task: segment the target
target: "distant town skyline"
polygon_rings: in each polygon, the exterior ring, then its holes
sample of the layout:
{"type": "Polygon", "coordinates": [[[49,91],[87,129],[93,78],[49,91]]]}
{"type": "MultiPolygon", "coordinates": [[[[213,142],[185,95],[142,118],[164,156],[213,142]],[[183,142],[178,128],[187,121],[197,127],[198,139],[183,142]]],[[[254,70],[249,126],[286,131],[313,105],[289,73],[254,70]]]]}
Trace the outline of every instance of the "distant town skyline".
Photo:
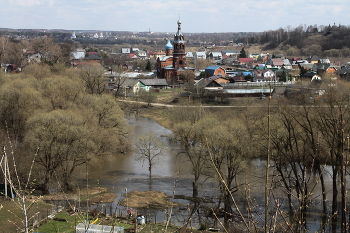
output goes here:
{"type": "Polygon", "coordinates": [[[345,0],[328,1],[324,0],[310,0],[306,1],[298,0],[247,0],[243,1],[227,0],[216,1],[202,0],[177,0],[171,1],[143,0],[131,0],[127,1],[113,0],[14,0],[8,1],[0,0],[1,5],[0,12],[0,28],[27,29],[54,29],[77,30],[124,31],[135,31],[142,32],[150,30],[154,32],[173,32],[179,17],[182,22],[182,31],[187,33],[216,32],[259,32],[290,27],[295,28],[301,25],[322,25],[326,26],[335,24],[348,26],[350,19],[350,4],[345,0]]]}

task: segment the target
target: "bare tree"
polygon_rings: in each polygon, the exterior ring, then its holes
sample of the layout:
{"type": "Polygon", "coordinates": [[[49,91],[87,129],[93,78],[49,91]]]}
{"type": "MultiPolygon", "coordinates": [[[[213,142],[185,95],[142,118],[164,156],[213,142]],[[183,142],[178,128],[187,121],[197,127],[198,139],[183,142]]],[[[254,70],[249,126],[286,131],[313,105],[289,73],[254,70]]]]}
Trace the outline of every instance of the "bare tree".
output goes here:
{"type": "Polygon", "coordinates": [[[138,156],[134,159],[141,161],[146,161],[148,164],[149,175],[151,179],[152,173],[152,168],[157,162],[158,157],[161,156],[165,149],[164,143],[153,133],[152,132],[148,132],[148,133],[142,135],[138,138],[137,143],[137,147],[139,151],[139,152],[138,156]]]}
{"type": "Polygon", "coordinates": [[[104,75],[104,70],[102,66],[94,65],[87,65],[80,68],[79,77],[83,80],[85,85],[85,89],[88,94],[101,94],[105,91],[106,81],[104,78],[103,73],[104,75]]]}
{"type": "Polygon", "coordinates": [[[115,93],[115,97],[119,96],[124,92],[125,97],[126,95],[126,84],[128,77],[122,75],[122,73],[123,71],[121,66],[119,65],[117,66],[113,66],[112,68],[113,76],[113,80],[110,80],[113,82],[114,86],[115,93]],[[124,87],[124,91],[123,89],[124,87]]]}
{"type": "Polygon", "coordinates": [[[206,147],[205,140],[205,136],[204,132],[212,120],[208,118],[206,119],[200,119],[193,123],[187,119],[183,119],[184,121],[175,125],[173,130],[175,138],[180,141],[183,146],[184,150],[183,152],[186,156],[191,167],[191,171],[194,177],[192,183],[193,195],[192,193],[193,198],[197,198],[199,193],[199,184],[201,175],[203,175],[207,167],[208,161],[208,151],[206,147]]]}

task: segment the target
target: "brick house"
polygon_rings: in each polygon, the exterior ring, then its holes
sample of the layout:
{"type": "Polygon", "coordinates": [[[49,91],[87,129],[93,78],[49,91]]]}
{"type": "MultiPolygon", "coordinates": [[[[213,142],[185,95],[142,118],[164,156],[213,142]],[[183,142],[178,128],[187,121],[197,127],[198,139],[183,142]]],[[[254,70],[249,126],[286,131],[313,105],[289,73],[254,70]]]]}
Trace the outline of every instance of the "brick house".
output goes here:
{"type": "Polygon", "coordinates": [[[210,66],[205,69],[205,73],[206,73],[208,77],[215,76],[227,77],[226,76],[226,74],[225,69],[219,66],[210,66]]]}

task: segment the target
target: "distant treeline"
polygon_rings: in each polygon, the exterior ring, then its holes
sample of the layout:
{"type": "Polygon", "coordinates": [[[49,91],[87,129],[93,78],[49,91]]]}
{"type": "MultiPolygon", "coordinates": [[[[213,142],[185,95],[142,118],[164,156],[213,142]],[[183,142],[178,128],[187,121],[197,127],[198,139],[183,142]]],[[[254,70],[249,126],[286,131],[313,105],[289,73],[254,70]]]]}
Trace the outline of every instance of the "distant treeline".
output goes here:
{"type": "MultiPolygon", "coordinates": [[[[303,55],[307,56],[318,55],[337,57],[346,56],[350,56],[350,26],[334,25],[325,26],[311,25],[301,25],[295,28],[289,26],[275,30],[270,30],[262,32],[231,32],[209,33],[185,33],[185,37],[189,46],[205,46],[210,45],[221,46],[226,46],[232,43],[242,43],[246,45],[256,44],[265,45],[264,50],[279,50],[285,54],[290,56],[295,55],[303,55]]],[[[94,39],[88,36],[84,36],[92,33],[92,31],[82,34],[77,32],[75,40],[82,43],[101,44],[122,44],[127,43],[131,45],[135,44],[154,45],[160,45],[164,43],[166,38],[172,39],[172,34],[166,33],[150,33],[118,32],[116,31],[108,32],[109,37],[94,39]]],[[[53,38],[57,41],[63,41],[70,40],[72,31],[60,30],[26,30],[0,29],[0,36],[5,35],[9,37],[32,38],[46,36],[53,38]]]]}
{"type": "Polygon", "coordinates": [[[338,25],[338,26],[334,24],[333,26],[301,25],[295,28],[288,27],[286,28],[280,28],[277,30],[271,30],[260,33],[255,33],[255,36],[249,38],[248,43],[253,44],[266,44],[265,49],[269,50],[278,49],[285,51],[291,50],[289,55],[296,55],[299,51],[301,55],[310,55],[341,56],[349,56],[350,38],[350,26],[338,25]]]}

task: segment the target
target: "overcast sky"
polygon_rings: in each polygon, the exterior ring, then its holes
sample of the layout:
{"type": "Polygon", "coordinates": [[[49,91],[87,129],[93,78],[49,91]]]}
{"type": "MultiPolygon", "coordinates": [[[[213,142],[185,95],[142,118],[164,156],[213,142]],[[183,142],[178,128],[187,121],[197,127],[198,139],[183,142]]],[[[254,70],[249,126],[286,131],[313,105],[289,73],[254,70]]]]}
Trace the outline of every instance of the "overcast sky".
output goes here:
{"type": "Polygon", "coordinates": [[[294,28],[300,25],[334,25],[350,25],[350,4],[349,0],[241,0],[133,0],[4,0],[0,0],[0,28],[29,29],[56,29],[79,30],[126,31],[134,31],[173,32],[177,30],[176,23],[180,16],[182,23],[182,32],[258,32],[283,28],[290,26],[294,28]]]}

